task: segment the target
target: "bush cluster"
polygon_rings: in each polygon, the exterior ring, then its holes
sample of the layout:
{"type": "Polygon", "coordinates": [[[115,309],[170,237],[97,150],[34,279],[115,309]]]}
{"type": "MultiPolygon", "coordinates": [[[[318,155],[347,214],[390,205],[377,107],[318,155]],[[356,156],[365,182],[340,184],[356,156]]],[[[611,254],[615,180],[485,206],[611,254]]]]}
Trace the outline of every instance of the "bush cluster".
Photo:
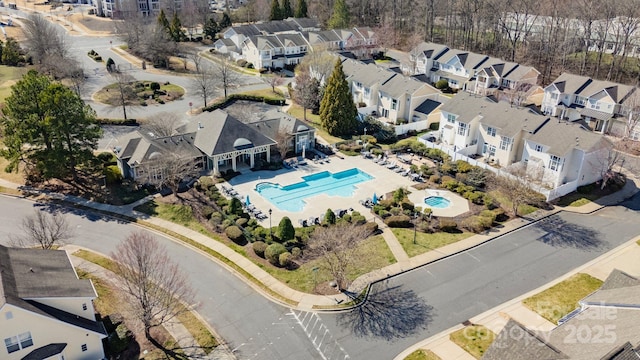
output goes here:
{"type": "Polygon", "coordinates": [[[98,62],[102,62],[102,57],[93,49],[88,52],[88,56],[94,60],[94,61],[98,62]]]}
{"type": "Polygon", "coordinates": [[[259,102],[262,102],[271,105],[283,105],[284,100],[277,98],[266,96],[253,95],[243,94],[232,94],[227,97],[227,99],[210,105],[202,109],[205,111],[211,112],[219,108],[223,108],[227,106],[230,102],[240,100],[259,102]]]}

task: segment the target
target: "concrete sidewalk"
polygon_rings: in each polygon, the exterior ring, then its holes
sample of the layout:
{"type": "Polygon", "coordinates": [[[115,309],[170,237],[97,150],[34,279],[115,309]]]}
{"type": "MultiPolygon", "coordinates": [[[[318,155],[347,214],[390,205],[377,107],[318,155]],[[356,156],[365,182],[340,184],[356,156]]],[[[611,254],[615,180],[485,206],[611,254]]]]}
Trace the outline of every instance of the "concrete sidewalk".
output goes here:
{"type": "MultiPolygon", "coordinates": [[[[210,359],[229,360],[236,359],[234,355],[222,344],[206,355],[192,335],[182,323],[176,319],[163,325],[163,326],[176,341],[180,347],[189,358],[196,359],[210,359]]],[[[66,245],[60,248],[66,250],[73,265],[99,278],[115,287],[118,287],[117,277],[114,273],[96,264],[73,255],[73,253],[81,249],[80,247],[73,245],[66,245]]],[[[213,335],[215,331],[209,329],[213,335]]],[[[219,335],[217,340],[221,341],[219,335]]]]}

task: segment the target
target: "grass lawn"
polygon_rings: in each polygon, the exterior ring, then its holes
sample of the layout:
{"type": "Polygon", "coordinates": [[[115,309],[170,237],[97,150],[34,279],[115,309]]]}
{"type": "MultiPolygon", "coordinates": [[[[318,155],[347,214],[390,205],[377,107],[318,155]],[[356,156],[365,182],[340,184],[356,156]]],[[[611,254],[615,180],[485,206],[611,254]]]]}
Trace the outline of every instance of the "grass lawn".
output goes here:
{"type": "Polygon", "coordinates": [[[413,229],[405,228],[391,228],[392,231],[409,257],[415,256],[467,238],[473,235],[473,233],[466,232],[458,233],[447,233],[443,232],[431,233],[430,234],[426,233],[416,232],[416,244],[413,243],[413,239],[414,233],[413,229]]]}
{"type": "MultiPolygon", "coordinates": [[[[512,203],[509,198],[505,195],[498,191],[492,191],[488,193],[501,204],[503,205],[503,208],[511,210],[512,206],[512,203]]],[[[522,204],[518,206],[518,216],[524,216],[531,213],[539,209],[527,204],[522,204]]]]}
{"type": "Polygon", "coordinates": [[[404,360],[441,360],[441,358],[429,350],[424,350],[420,349],[415,351],[406,357],[405,358],[404,360]]]}
{"type": "MultiPolygon", "coordinates": [[[[9,173],[5,171],[5,169],[9,163],[9,161],[2,157],[0,157],[0,178],[18,184],[25,184],[24,174],[22,170],[22,166],[21,165],[18,172],[13,172],[9,173]]],[[[5,146],[0,138],[0,148],[5,146]]]]}
{"type": "MultiPolygon", "coordinates": [[[[306,118],[307,116],[307,122],[316,128],[316,134],[320,136],[329,143],[332,144],[337,142],[344,141],[344,139],[330,135],[322,128],[319,115],[315,115],[311,113],[312,112],[308,108],[306,118]]],[[[299,119],[304,121],[303,108],[298,105],[298,104],[293,103],[288,111],[289,114],[299,119]]]]}
{"type": "Polygon", "coordinates": [[[247,95],[260,96],[270,98],[282,100],[285,100],[284,95],[283,97],[281,93],[279,93],[277,88],[276,87],[276,92],[274,92],[270,89],[265,89],[255,90],[243,92],[240,94],[247,95]]]}
{"type": "Polygon", "coordinates": [[[578,273],[564,281],[542,292],[532,296],[524,300],[523,304],[533,311],[537,313],[554,324],[557,324],[558,320],[577,308],[579,300],[596,290],[602,285],[603,281],[583,273],[578,273]]]}
{"type": "MultiPolygon", "coordinates": [[[[181,323],[186,327],[203,350],[208,353],[219,344],[204,324],[191,312],[182,312],[178,318],[181,323]]],[[[100,279],[86,273],[85,271],[78,269],[78,274],[81,278],[80,272],[87,276],[93,281],[99,296],[95,303],[102,300],[104,295],[104,301],[109,303],[103,304],[105,312],[100,311],[96,303],[96,309],[102,314],[111,314],[119,312],[119,308],[113,308],[112,306],[122,300],[115,298],[113,290],[107,287],[100,279]],[[101,285],[103,293],[98,289],[101,285]]],[[[96,264],[112,272],[115,267],[113,260],[107,258],[92,252],[84,250],[80,250],[72,254],[96,264]]]]}
{"type": "Polygon", "coordinates": [[[599,194],[588,193],[584,193],[572,192],[556,200],[556,205],[565,207],[568,206],[575,207],[584,205],[596,200],[601,197],[599,194]]]}
{"type": "Polygon", "coordinates": [[[481,325],[472,325],[459,330],[451,334],[450,335],[450,340],[459,346],[477,359],[481,359],[484,354],[496,337],[496,334],[487,328],[481,325]]]}
{"type": "Polygon", "coordinates": [[[2,79],[2,83],[0,83],[0,102],[4,102],[5,98],[11,94],[11,86],[15,84],[29,69],[25,67],[13,67],[4,65],[0,65],[0,79],[2,79]]]}
{"type": "MultiPolygon", "coordinates": [[[[140,105],[140,101],[148,101],[149,95],[153,95],[153,91],[148,86],[153,82],[149,81],[138,81],[129,83],[129,86],[136,95],[127,100],[127,105],[140,105]],[[141,83],[146,86],[143,88],[136,88],[132,85],[136,83],[141,83]]],[[[93,98],[97,101],[108,105],[119,106],[118,102],[120,101],[120,96],[117,83],[113,83],[106,86],[94,93],[93,98]]],[[[173,98],[168,100],[166,96],[159,96],[166,101],[172,101],[180,98],[185,94],[185,89],[177,85],[160,83],[160,90],[165,92],[167,95],[172,94],[173,98]]]]}
{"type": "MultiPolygon", "coordinates": [[[[316,284],[332,280],[332,276],[324,266],[322,260],[317,259],[303,264],[297,269],[292,271],[269,266],[267,267],[260,265],[266,271],[292,288],[307,293],[312,293],[316,284]],[[318,268],[317,274],[314,275],[313,268],[318,268]]],[[[360,256],[358,261],[348,274],[347,278],[351,281],[361,275],[394,263],[397,261],[388,247],[382,236],[373,236],[360,243],[359,247],[367,256],[360,256]]]]}

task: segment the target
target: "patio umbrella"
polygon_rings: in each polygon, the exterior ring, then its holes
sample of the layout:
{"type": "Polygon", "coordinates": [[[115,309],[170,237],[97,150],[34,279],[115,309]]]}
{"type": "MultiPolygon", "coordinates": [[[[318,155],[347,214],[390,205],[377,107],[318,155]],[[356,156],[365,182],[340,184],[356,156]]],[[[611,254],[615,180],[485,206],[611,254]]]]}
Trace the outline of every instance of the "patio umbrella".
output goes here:
{"type": "Polygon", "coordinates": [[[374,205],[377,204],[378,200],[378,198],[375,192],[373,195],[372,201],[374,205]]]}
{"type": "Polygon", "coordinates": [[[249,195],[246,195],[245,202],[245,204],[246,206],[250,205],[250,200],[249,195]]]}

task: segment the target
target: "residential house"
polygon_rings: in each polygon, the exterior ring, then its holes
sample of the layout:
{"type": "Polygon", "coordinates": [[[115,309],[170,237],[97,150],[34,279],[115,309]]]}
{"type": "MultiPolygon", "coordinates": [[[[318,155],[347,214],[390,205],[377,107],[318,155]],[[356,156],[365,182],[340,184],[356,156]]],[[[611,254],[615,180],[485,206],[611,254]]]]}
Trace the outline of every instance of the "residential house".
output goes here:
{"type": "Polygon", "coordinates": [[[461,92],[456,95],[440,109],[441,113],[440,127],[442,143],[452,146],[456,152],[465,155],[482,155],[487,162],[492,162],[504,167],[520,161],[522,155],[523,141],[528,133],[536,131],[550,119],[527,108],[515,107],[506,102],[498,102],[495,98],[482,96],[461,92]]]}
{"type": "Polygon", "coordinates": [[[547,115],[540,114],[530,108],[513,106],[507,102],[498,102],[494,97],[483,97],[467,93],[459,93],[441,108],[441,128],[440,140],[447,146],[453,148],[454,152],[467,156],[480,155],[485,162],[504,167],[515,165],[524,166],[530,180],[541,184],[553,190],[548,197],[556,198],[574,190],[579,186],[592,183],[602,178],[606,165],[606,160],[613,144],[604,137],[586,130],[577,124],[551,118],[547,115]]]}
{"type": "Polygon", "coordinates": [[[386,121],[392,123],[409,123],[426,120],[427,115],[423,114],[416,110],[422,103],[431,98],[439,98],[440,91],[428,84],[418,81],[411,77],[396,73],[379,85],[378,90],[377,115],[386,121]]]}
{"type": "Polygon", "coordinates": [[[602,179],[604,173],[608,168],[608,160],[613,144],[606,137],[586,130],[579,124],[554,119],[549,121],[539,129],[526,137],[521,160],[526,163],[528,173],[532,174],[548,187],[560,192],[559,188],[575,190],[579,186],[590,184],[602,179]]]}
{"type": "Polygon", "coordinates": [[[43,359],[60,360],[99,360],[105,358],[102,341],[107,336],[104,326],[96,318],[92,301],[98,296],[90,280],[80,280],[77,275],[66,252],[59,250],[49,250],[10,248],[0,245],[0,336],[4,345],[0,350],[0,358],[7,360],[43,359]]]}
{"type": "Polygon", "coordinates": [[[245,60],[254,65],[255,68],[281,68],[297,65],[306,53],[309,45],[305,38],[299,33],[291,34],[268,35],[262,36],[252,36],[246,39],[242,46],[242,53],[245,60]]]}
{"type": "MultiPolygon", "coordinates": [[[[96,11],[96,15],[118,19],[136,12],[144,16],[148,16],[160,11],[161,5],[161,0],[92,0],[92,2],[96,11]]],[[[173,5],[176,10],[180,10],[182,6],[182,0],[172,0],[174,4],[173,5]]]]}
{"type": "Polygon", "coordinates": [[[577,360],[628,360],[640,358],[640,333],[637,328],[640,320],[640,279],[615,269],[598,290],[579,301],[579,308],[560,321],[559,325],[550,331],[536,331],[528,328],[511,318],[483,356],[483,360],[517,359],[522,360],[560,359],[577,360]]]}
{"type": "Polygon", "coordinates": [[[220,52],[232,54],[236,57],[243,54],[241,52],[243,45],[248,38],[267,35],[294,34],[311,31],[320,31],[320,26],[316,20],[307,18],[288,18],[290,19],[232,26],[223,31],[221,38],[214,43],[214,48],[220,52]],[[231,48],[228,41],[234,42],[235,50],[231,48]]]}
{"type": "Polygon", "coordinates": [[[174,135],[169,137],[157,137],[138,131],[123,137],[119,140],[120,144],[115,149],[118,165],[125,177],[144,182],[144,176],[162,176],[158,171],[150,171],[148,164],[152,163],[153,159],[168,153],[181,153],[187,161],[192,161],[206,173],[220,174],[224,170],[234,170],[253,168],[261,162],[270,162],[272,149],[276,145],[281,134],[288,134],[282,138],[292,142],[293,149],[299,154],[303,148],[310,149],[315,145],[315,129],[301,123],[283,113],[271,113],[267,119],[247,124],[242,122],[220,109],[210,112],[205,112],[191,118],[188,123],[177,128],[174,135]]]}
{"type": "MultiPolygon", "coordinates": [[[[256,130],[277,142],[279,144],[283,142],[287,143],[288,151],[292,151],[296,154],[301,154],[307,150],[315,149],[315,128],[309,126],[294,117],[291,116],[278,110],[272,110],[263,114],[263,119],[248,123],[249,126],[253,126],[256,130]]],[[[284,157],[287,154],[280,154],[284,157]]]]}
{"type": "MultiPolygon", "coordinates": [[[[605,81],[595,80],[591,78],[567,73],[563,73],[551,84],[545,88],[541,108],[544,113],[573,122],[579,122],[586,128],[599,133],[609,133],[618,134],[623,133],[626,126],[629,109],[637,107],[640,103],[638,100],[637,87],[605,81]]],[[[640,128],[635,133],[636,137],[640,137],[640,128]]]]}
{"type": "Polygon", "coordinates": [[[366,64],[357,60],[349,59],[344,58],[342,64],[346,79],[349,83],[354,101],[358,106],[377,111],[378,90],[381,84],[397,74],[374,64],[366,64]]]}
{"type": "Polygon", "coordinates": [[[452,89],[464,90],[483,95],[495,95],[497,90],[523,90],[523,84],[529,84],[526,89],[537,84],[539,73],[535,68],[467,51],[453,49],[441,44],[423,42],[410,51],[410,64],[403,64],[403,70],[412,74],[425,74],[429,82],[434,83],[445,78],[452,89]]]}

